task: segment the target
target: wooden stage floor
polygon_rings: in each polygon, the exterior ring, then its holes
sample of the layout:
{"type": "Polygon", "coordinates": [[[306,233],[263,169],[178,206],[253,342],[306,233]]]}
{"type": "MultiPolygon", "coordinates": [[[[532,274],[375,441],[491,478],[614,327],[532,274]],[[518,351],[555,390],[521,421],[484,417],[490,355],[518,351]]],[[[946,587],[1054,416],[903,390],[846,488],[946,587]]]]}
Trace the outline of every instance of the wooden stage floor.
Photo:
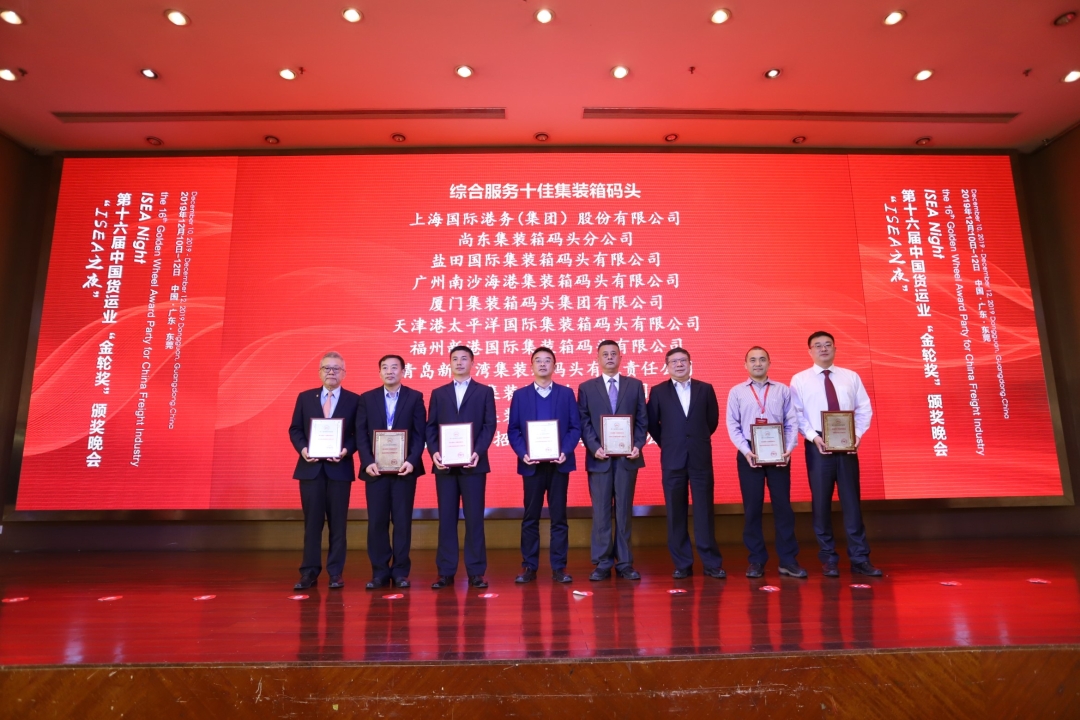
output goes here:
{"type": "MultiPolygon", "coordinates": [[[[158,678],[199,667],[220,675],[279,664],[303,675],[315,667],[340,676],[343,666],[370,675],[403,666],[424,666],[446,696],[451,667],[479,676],[503,668],[543,674],[560,665],[639,662],[638,670],[623,666],[624,682],[641,688],[643,667],[657,683],[657,661],[746,661],[738,667],[822,673],[822,666],[870,662],[900,670],[916,687],[927,662],[960,666],[961,657],[986,666],[977,673],[1022,673],[1034,663],[1056,697],[1049,700],[1080,715],[1080,544],[1073,540],[999,540],[974,542],[877,544],[873,558],[886,572],[882,579],[853,576],[842,562],[840,579],[824,579],[811,549],[804,549],[801,561],[811,574],[807,581],[779,577],[772,561],[763,580],[745,579],[745,550],[723,546],[727,581],[701,576],[675,582],[666,548],[635,549],[642,581],[589,582],[588,550],[571,549],[572,585],[558,585],[544,571],[532,585],[514,585],[520,557],[513,551],[491,551],[487,591],[468,588],[461,574],[454,589],[430,590],[435,575],[432,551],[414,552],[411,590],[364,590],[369,570],[364,552],[350,552],[344,590],[327,590],[325,573],[302,601],[291,599],[299,552],[5,554],[0,560],[0,699],[0,716],[42,701],[46,687],[66,687],[105,668],[134,668],[158,678]],[[1032,653],[1002,657],[1010,649],[1032,653]]],[[[373,710],[368,695],[351,693],[354,709],[373,710]]],[[[743,669],[746,684],[761,683],[759,671],[743,669]]],[[[905,695],[900,678],[893,678],[891,694],[905,695]]],[[[961,702],[946,692],[940,702],[961,702]]]]}

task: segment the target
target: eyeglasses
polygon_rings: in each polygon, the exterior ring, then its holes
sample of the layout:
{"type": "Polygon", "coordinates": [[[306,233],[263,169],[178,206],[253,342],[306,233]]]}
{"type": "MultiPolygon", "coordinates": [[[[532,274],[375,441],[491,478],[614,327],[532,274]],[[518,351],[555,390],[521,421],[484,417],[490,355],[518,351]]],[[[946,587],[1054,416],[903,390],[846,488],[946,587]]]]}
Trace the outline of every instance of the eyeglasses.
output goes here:
{"type": "Polygon", "coordinates": [[[829,342],[824,343],[815,343],[811,346],[815,349],[828,349],[833,347],[833,343],[829,342]]]}
{"type": "Polygon", "coordinates": [[[327,374],[337,374],[346,372],[344,367],[321,366],[319,370],[327,374]]]}

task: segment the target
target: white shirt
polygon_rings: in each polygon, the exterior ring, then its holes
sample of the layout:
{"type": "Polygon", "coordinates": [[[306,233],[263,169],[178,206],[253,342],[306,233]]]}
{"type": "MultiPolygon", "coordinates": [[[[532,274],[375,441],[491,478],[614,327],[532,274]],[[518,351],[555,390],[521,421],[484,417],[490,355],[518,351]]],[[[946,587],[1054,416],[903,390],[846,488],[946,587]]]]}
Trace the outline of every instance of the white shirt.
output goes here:
{"type": "Polygon", "coordinates": [[[384,388],[384,401],[387,419],[388,418],[387,429],[392,429],[393,421],[390,420],[391,414],[394,414],[396,420],[396,407],[400,393],[400,388],[392,393],[384,388]]]}
{"type": "Polygon", "coordinates": [[[468,387],[471,377],[463,381],[453,381],[455,394],[456,395],[457,409],[459,410],[468,387]]]}
{"type": "Polygon", "coordinates": [[[553,387],[553,382],[546,387],[542,387],[538,384],[534,382],[534,387],[537,393],[543,398],[547,398],[551,392],[553,387]]]}
{"type": "Polygon", "coordinates": [[[688,379],[682,383],[676,381],[673,377],[672,381],[682,406],[685,415],[688,417],[691,396],[690,379],[688,379]]]}
{"type": "Polygon", "coordinates": [[[331,408],[330,417],[333,417],[340,394],[340,386],[331,392],[324,386],[321,391],[320,396],[320,405],[325,404],[328,393],[331,399],[330,402],[331,408]]]}
{"type": "MultiPolygon", "coordinates": [[[[799,417],[799,429],[807,440],[812,441],[820,434],[821,424],[821,412],[829,409],[825,392],[823,368],[815,366],[794,375],[791,381],[792,400],[799,417]]],[[[855,411],[855,435],[860,439],[870,427],[872,412],[870,400],[857,372],[832,365],[830,369],[830,378],[836,391],[840,411],[855,411]]]]}

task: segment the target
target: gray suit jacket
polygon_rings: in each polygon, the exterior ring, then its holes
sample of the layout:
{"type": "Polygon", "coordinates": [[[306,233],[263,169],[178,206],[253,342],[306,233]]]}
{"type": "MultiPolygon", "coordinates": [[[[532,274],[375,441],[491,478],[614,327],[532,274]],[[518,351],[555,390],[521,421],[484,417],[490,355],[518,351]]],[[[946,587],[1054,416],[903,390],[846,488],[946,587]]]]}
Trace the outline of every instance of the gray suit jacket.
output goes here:
{"type": "Polygon", "coordinates": [[[641,468],[645,465],[643,453],[633,460],[623,457],[600,460],[593,455],[601,447],[600,432],[602,415],[629,415],[634,417],[634,445],[642,451],[647,441],[648,418],[642,381],[620,374],[616,411],[612,413],[605,379],[603,375],[581,383],[578,389],[578,401],[582,430],[582,439],[586,448],[586,471],[591,472],[605,472],[611,469],[613,461],[629,467],[641,468]]]}

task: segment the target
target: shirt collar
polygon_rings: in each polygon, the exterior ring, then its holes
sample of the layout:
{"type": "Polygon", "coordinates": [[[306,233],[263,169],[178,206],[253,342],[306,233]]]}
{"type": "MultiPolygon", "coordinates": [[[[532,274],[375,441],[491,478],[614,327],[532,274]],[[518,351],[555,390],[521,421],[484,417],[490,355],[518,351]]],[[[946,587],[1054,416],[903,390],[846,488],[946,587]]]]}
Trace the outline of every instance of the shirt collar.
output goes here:
{"type": "Polygon", "coordinates": [[[467,387],[470,381],[471,381],[471,377],[461,381],[453,380],[454,386],[457,387],[467,387]]]}
{"type": "Polygon", "coordinates": [[[675,387],[684,387],[688,389],[690,386],[690,382],[692,378],[688,378],[683,382],[678,382],[675,378],[671,378],[671,381],[675,387]]]}
{"type": "Polygon", "coordinates": [[[329,390],[324,385],[321,389],[320,397],[324,397],[324,394],[328,394],[333,397],[338,397],[340,393],[341,387],[339,387],[333,390],[329,390]]]}
{"type": "Polygon", "coordinates": [[[555,384],[554,382],[550,383],[546,388],[541,386],[534,381],[533,385],[535,389],[539,392],[550,392],[554,388],[555,384]]]}
{"type": "Polygon", "coordinates": [[[748,379],[747,385],[755,385],[759,387],[764,387],[773,383],[768,377],[765,381],[760,383],[752,378],[748,379]]]}
{"type": "Polygon", "coordinates": [[[825,370],[829,370],[835,372],[838,366],[833,365],[828,368],[823,368],[815,363],[813,367],[816,374],[821,375],[825,370]]]}
{"type": "Polygon", "coordinates": [[[400,387],[392,393],[384,387],[384,397],[397,399],[396,398],[400,397],[400,393],[401,389],[400,387]]]}

